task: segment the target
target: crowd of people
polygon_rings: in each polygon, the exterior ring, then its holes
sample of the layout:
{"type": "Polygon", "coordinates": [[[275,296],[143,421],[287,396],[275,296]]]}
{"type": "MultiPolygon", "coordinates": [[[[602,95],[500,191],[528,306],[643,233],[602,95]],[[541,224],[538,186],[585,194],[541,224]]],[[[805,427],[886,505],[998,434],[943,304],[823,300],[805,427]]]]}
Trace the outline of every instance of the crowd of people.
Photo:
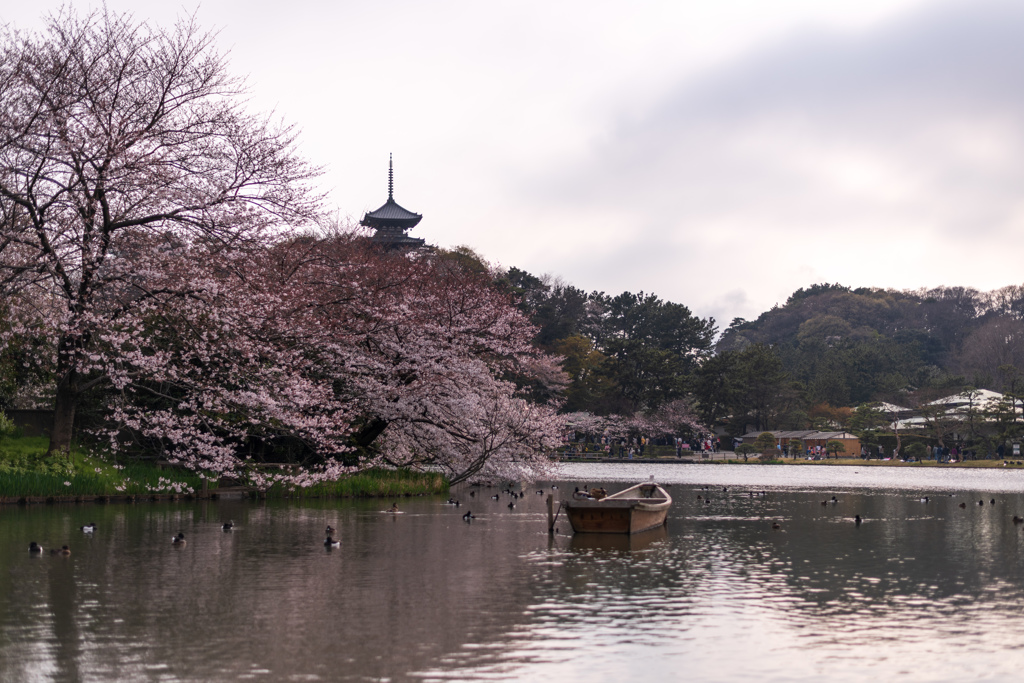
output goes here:
{"type": "MultiPolygon", "coordinates": [[[[653,442],[651,438],[642,436],[628,438],[618,438],[606,436],[597,437],[593,440],[577,440],[575,433],[568,433],[565,438],[565,445],[563,453],[569,455],[602,454],[606,457],[616,457],[624,459],[631,459],[644,456],[653,442]]],[[[719,449],[716,440],[708,438],[691,441],[683,437],[676,437],[670,440],[657,440],[660,446],[670,445],[674,447],[676,456],[680,457],[694,453],[702,454],[717,453],[719,449]]]]}

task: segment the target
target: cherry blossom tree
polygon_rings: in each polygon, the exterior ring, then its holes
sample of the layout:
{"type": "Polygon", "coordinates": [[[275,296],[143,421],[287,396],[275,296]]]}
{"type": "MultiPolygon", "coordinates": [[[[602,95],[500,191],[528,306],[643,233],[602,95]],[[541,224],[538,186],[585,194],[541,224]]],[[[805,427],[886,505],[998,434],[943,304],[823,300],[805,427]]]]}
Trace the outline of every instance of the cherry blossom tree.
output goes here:
{"type": "Polygon", "coordinates": [[[282,277],[267,248],[230,252],[206,242],[188,244],[168,237],[137,235],[131,240],[132,256],[111,264],[111,271],[124,267],[123,287],[116,291],[120,312],[114,323],[98,330],[82,371],[89,376],[104,377],[109,384],[106,434],[113,451],[129,450],[139,443],[189,467],[223,474],[246,468],[252,445],[288,439],[302,443],[316,458],[296,461],[297,468],[278,478],[301,484],[336,478],[353,469],[338,458],[351,449],[346,445],[353,413],[351,405],[332,387],[333,376],[324,372],[310,333],[311,321],[296,314],[295,291],[282,277]]]}
{"type": "Polygon", "coordinates": [[[630,416],[613,415],[597,416],[587,412],[575,412],[564,415],[566,427],[574,430],[578,433],[593,436],[600,435],[618,439],[634,436],[687,436],[699,438],[709,438],[713,436],[712,432],[699,421],[688,401],[684,399],[676,399],[660,406],[657,410],[647,413],[636,413],[630,416]]]}
{"type": "Polygon", "coordinates": [[[108,275],[120,285],[106,290],[108,307],[120,310],[114,324],[98,329],[80,370],[85,376],[106,378],[109,385],[106,435],[114,452],[144,447],[192,468],[220,474],[243,471],[252,483],[308,485],[376,465],[430,467],[444,471],[453,483],[476,477],[529,480],[546,470],[562,424],[555,405],[531,399],[531,389],[539,383],[555,391],[565,379],[554,360],[529,344],[534,330],[488,276],[429,255],[381,254],[359,235],[335,235],[330,238],[283,238],[271,247],[226,250],[210,240],[187,243],[173,236],[124,233],[128,245],[108,265],[108,275]],[[281,442],[299,446],[282,471],[253,468],[254,461],[281,442]]]}
{"type": "Polygon", "coordinates": [[[536,331],[510,298],[496,287],[493,274],[466,267],[458,260],[427,255],[401,256],[371,252],[362,240],[336,236],[319,244],[328,265],[309,297],[323,303],[316,310],[322,327],[339,346],[334,366],[343,367],[350,398],[362,415],[353,434],[353,442],[393,465],[430,465],[442,468],[454,483],[479,475],[508,479],[532,478],[547,468],[547,453],[555,447],[563,424],[552,403],[530,399],[536,393],[551,395],[564,386],[565,378],[554,358],[539,351],[530,343],[536,331]]]}
{"type": "MultiPolygon", "coordinates": [[[[169,234],[187,242],[203,237],[212,253],[265,242],[272,230],[316,220],[320,203],[305,184],[318,173],[295,152],[295,130],[243,111],[244,82],[230,75],[223,57],[213,47],[212,37],[187,18],[168,31],[102,9],[81,17],[69,8],[48,20],[42,34],[23,34],[6,29],[0,41],[0,281],[7,296],[21,305],[5,338],[44,329],[53,339],[54,415],[50,451],[67,450],[80,400],[87,390],[103,383],[122,388],[125,377],[97,357],[97,347],[125,349],[127,336],[141,324],[135,313],[148,312],[146,300],[187,299],[192,289],[135,288],[130,307],[124,297],[130,281],[162,281],[143,271],[159,259],[148,258],[127,268],[117,260],[131,252],[128,238],[169,234]]],[[[166,248],[155,242],[143,242],[143,247],[166,248]]]]}
{"type": "Polygon", "coordinates": [[[566,428],[575,432],[577,439],[581,435],[586,437],[595,438],[608,435],[608,426],[620,420],[619,416],[599,416],[587,411],[576,411],[563,415],[566,428]]]}
{"type": "Polygon", "coordinates": [[[700,422],[689,402],[684,399],[677,399],[661,405],[656,411],[649,414],[641,415],[636,421],[638,431],[651,435],[690,436],[702,439],[714,437],[712,431],[700,422]]]}
{"type": "Polygon", "coordinates": [[[318,173],[297,155],[293,129],[244,113],[242,83],[229,75],[209,36],[187,19],[168,32],[103,10],[80,18],[69,10],[51,19],[43,35],[4,34],[0,51],[0,283],[10,305],[9,323],[0,336],[6,345],[25,339],[48,339],[25,361],[53,379],[49,388],[55,410],[50,451],[68,448],[79,403],[91,392],[104,400],[101,430],[114,453],[143,448],[195,469],[216,473],[243,472],[261,487],[279,481],[303,486],[380,464],[439,468],[455,482],[478,476],[523,478],[543,471],[562,424],[554,405],[538,396],[555,396],[565,379],[554,358],[536,351],[529,343],[536,331],[494,283],[495,274],[434,253],[380,253],[358,233],[295,234],[320,220],[320,199],[305,186],[318,173]],[[287,468],[274,471],[250,466],[287,446],[287,468]]]}

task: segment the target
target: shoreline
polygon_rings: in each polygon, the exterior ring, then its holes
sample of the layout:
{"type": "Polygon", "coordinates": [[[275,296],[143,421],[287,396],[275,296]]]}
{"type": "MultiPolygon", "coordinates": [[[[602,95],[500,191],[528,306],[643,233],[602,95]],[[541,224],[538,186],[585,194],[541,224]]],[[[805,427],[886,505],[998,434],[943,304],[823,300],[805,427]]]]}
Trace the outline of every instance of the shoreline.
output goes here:
{"type": "Polygon", "coordinates": [[[741,496],[750,491],[769,489],[801,489],[831,491],[858,489],[901,490],[928,495],[932,492],[962,494],[968,491],[984,492],[986,496],[996,493],[1024,493],[1024,467],[936,467],[912,468],[908,466],[736,467],[718,461],[708,466],[680,466],[668,463],[634,462],[629,464],[560,463],[552,479],[576,482],[605,482],[628,485],[654,477],[662,485],[705,486],[728,488],[731,492],[722,491],[717,497],[741,496]]]}
{"type": "Polygon", "coordinates": [[[239,491],[223,491],[212,490],[206,493],[192,494],[149,493],[136,495],[130,494],[120,494],[114,495],[100,494],[92,495],[36,496],[31,495],[19,496],[0,496],[0,505],[15,505],[24,506],[42,504],[65,504],[69,503],[78,504],[90,503],[97,504],[120,503],[195,501],[199,500],[217,500],[223,498],[237,498],[246,497],[247,493],[239,491]]]}
{"type": "Polygon", "coordinates": [[[679,464],[761,466],[847,466],[870,467],[962,469],[1024,469],[1024,460],[1017,461],[1003,460],[971,460],[952,463],[943,463],[932,461],[905,462],[888,460],[849,458],[813,460],[787,458],[763,462],[752,456],[749,461],[744,461],[735,456],[718,458],[668,457],[645,458],[641,457],[627,458],[588,458],[584,457],[562,458],[552,461],[561,464],[592,463],[630,464],[679,464]]]}
{"type": "Polygon", "coordinates": [[[250,491],[211,492],[204,494],[97,495],[93,496],[42,496],[0,497],[0,506],[20,506],[72,504],[128,504],[170,502],[191,502],[229,500],[305,500],[380,499],[438,496],[446,494],[427,491],[415,493],[385,493],[369,495],[310,495],[302,496],[280,495],[260,495],[256,490],[250,491]]]}
{"type": "Polygon", "coordinates": [[[224,490],[211,490],[205,493],[172,494],[168,493],[151,493],[136,495],[125,494],[109,495],[104,494],[90,495],[44,496],[0,496],[0,506],[18,506],[72,504],[132,504],[152,502],[188,502],[249,499],[256,500],[289,500],[378,499],[419,497],[446,495],[442,492],[425,490],[417,492],[386,492],[374,494],[298,495],[269,494],[252,489],[244,489],[240,487],[224,490]]]}
{"type": "Polygon", "coordinates": [[[323,482],[307,488],[278,486],[263,490],[247,485],[210,486],[209,480],[187,481],[193,478],[164,470],[154,471],[166,475],[153,485],[137,479],[130,484],[134,490],[124,490],[127,479],[120,483],[87,475],[69,475],[66,481],[63,477],[33,473],[0,473],[0,506],[23,506],[43,504],[122,503],[198,501],[226,499],[281,500],[365,498],[391,498],[448,494],[451,486],[441,474],[398,470],[368,470],[331,482],[323,482]]]}

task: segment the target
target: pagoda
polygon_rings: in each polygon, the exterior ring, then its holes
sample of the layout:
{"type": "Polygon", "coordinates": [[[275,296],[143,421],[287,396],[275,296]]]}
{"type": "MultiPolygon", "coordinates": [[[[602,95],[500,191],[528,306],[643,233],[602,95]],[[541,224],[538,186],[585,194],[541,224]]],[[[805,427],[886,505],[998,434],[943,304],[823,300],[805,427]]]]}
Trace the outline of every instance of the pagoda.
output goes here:
{"type": "Polygon", "coordinates": [[[375,229],[371,240],[387,249],[416,249],[421,247],[426,243],[424,239],[410,237],[406,232],[417,225],[422,220],[422,215],[411,212],[399,205],[393,198],[393,163],[389,154],[388,200],[378,209],[366,213],[359,225],[375,229]]]}

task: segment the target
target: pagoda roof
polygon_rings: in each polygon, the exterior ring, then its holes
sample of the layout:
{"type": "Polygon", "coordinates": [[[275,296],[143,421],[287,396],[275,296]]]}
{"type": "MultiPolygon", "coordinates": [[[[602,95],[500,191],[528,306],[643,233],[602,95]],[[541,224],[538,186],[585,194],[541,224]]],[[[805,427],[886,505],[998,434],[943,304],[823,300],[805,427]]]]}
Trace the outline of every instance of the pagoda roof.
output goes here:
{"type": "Polygon", "coordinates": [[[395,202],[390,195],[385,204],[373,211],[365,213],[360,225],[373,228],[390,227],[412,228],[420,222],[422,215],[409,211],[395,202]]]}

